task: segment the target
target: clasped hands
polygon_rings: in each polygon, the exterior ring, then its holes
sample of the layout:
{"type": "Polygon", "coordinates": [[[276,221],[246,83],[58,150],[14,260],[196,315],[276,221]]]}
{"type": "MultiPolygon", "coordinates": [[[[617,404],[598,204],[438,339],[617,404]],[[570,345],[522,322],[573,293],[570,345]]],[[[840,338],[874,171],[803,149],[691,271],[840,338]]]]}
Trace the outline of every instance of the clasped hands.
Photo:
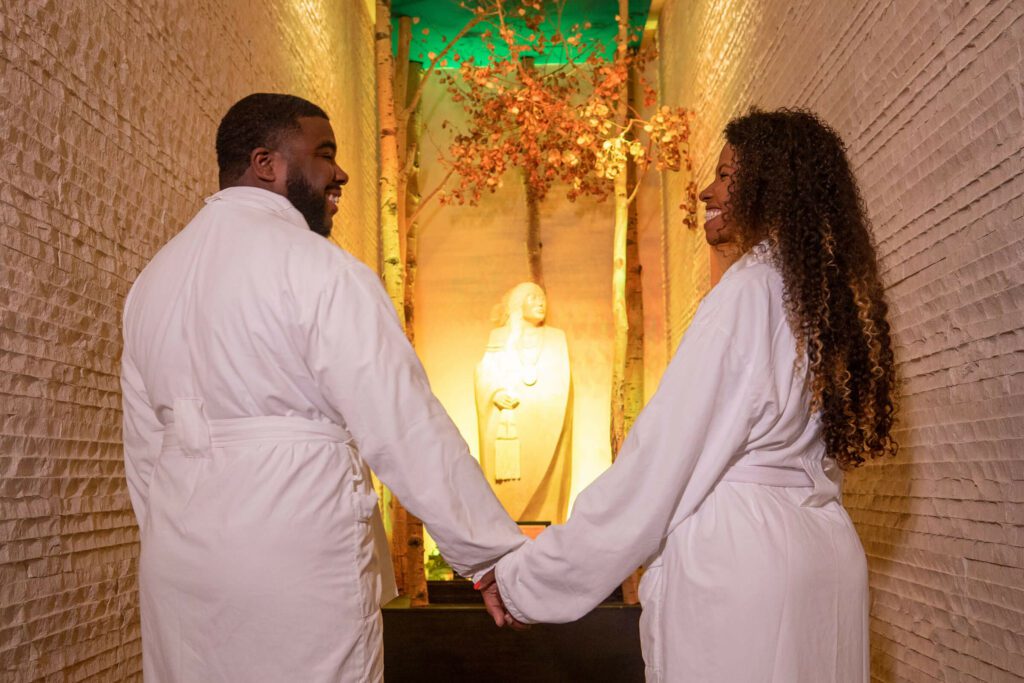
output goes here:
{"type": "Polygon", "coordinates": [[[507,626],[517,631],[526,630],[530,626],[515,619],[507,610],[499,591],[494,569],[492,569],[474,586],[481,594],[487,611],[493,619],[496,625],[500,628],[507,626]]]}
{"type": "Polygon", "coordinates": [[[505,410],[515,409],[520,403],[519,399],[512,394],[504,390],[500,390],[495,393],[493,400],[494,405],[500,409],[505,410]]]}

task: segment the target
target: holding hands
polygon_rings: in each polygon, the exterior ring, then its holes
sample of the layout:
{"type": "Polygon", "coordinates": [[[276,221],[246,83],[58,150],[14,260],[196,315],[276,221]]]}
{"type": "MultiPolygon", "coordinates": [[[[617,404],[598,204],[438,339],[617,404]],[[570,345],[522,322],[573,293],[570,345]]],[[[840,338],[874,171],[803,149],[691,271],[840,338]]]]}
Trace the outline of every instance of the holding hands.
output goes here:
{"type": "Polygon", "coordinates": [[[492,569],[474,586],[481,594],[487,611],[494,620],[495,624],[500,628],[508,626],[515,630],[520,631],[528,629],[529,625],[519,622],[508,612],[502,599],[499,591],[494,569],[492,569]]]}

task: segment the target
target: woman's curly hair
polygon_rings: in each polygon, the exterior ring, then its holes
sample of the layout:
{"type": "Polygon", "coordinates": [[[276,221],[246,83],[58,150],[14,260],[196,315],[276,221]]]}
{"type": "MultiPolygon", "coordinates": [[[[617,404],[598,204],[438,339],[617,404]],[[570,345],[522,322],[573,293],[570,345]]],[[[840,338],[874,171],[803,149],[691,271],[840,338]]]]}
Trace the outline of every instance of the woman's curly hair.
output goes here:
{"type": "Polygon", "coordinates": [[[856,468],[867,458],[895,454],[898,447],[892,436],[897,388],[897,380],[885,298],[864,205],[839,135],[812,113],[800,110],[752,111],[726,125],[725,138],[738,156],[727,212],[737,229],[743,251],[767,237],[784,282],[784,303],[798,344],[799,358],[805,351],[811,375],[812,408],[820,410],[827,453],[844,469],[856,468]]]}

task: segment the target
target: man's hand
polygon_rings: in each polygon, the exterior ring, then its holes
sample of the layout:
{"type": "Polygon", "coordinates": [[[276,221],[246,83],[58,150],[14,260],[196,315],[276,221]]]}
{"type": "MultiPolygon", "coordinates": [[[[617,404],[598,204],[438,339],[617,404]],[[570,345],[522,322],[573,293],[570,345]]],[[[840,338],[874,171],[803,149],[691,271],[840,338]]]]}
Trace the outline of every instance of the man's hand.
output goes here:
{"type": "Polygon", "coordinates": [[[494,570],[492,568],[475,586],[481,593],[487,611],[494,620],[497,627],[509,626],[514,630],[527,630],[529,626],[518,621],[507,611],[498,589],[494,570]]]}

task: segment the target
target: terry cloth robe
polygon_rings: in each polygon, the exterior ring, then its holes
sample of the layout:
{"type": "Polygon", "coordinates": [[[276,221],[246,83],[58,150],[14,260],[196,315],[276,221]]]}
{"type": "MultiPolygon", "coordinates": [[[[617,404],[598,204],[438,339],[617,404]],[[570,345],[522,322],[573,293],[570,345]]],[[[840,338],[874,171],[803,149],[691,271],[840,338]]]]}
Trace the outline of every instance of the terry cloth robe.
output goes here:
{"type": "Polygon", "coordinates": [[[380,681],[382,677],[382,626],[379,605],[394,596],[393,576],[368,465],[413,514],[424,520],[448,562],[462,575],[477,576],[524,539],[487,484],[461,436],[435,397],[377,276],[346,252],[310,231],[300,213],[282,196],[257,188],[235,187],[217,193],[180,234],[163,247],[135,282],[126,302],[122,375],[126,474],[142,537],[139,570],[144,676],[147,683],[380,681]]]}
{"type": "Polygon", "coordinates": [[[805,362],[796,372],[797,348],[784,311],[782,278],[772,265],[767,245],[762,243],[732,266],[703,301],[649,405],[642,411],[614,464],[578,496],[567,524],[545,530],[538,539],[500,561],[495,575],[510,614],[525,622],[568,622],[587,614],[639,565],[647,567],[641,582],[641,640],[648,681],[821,683],[868,681],[868,599],[866,557],[849,517],[841,504],[839,470],[825,452],[819,414],[811,412],[805,362]]]}

